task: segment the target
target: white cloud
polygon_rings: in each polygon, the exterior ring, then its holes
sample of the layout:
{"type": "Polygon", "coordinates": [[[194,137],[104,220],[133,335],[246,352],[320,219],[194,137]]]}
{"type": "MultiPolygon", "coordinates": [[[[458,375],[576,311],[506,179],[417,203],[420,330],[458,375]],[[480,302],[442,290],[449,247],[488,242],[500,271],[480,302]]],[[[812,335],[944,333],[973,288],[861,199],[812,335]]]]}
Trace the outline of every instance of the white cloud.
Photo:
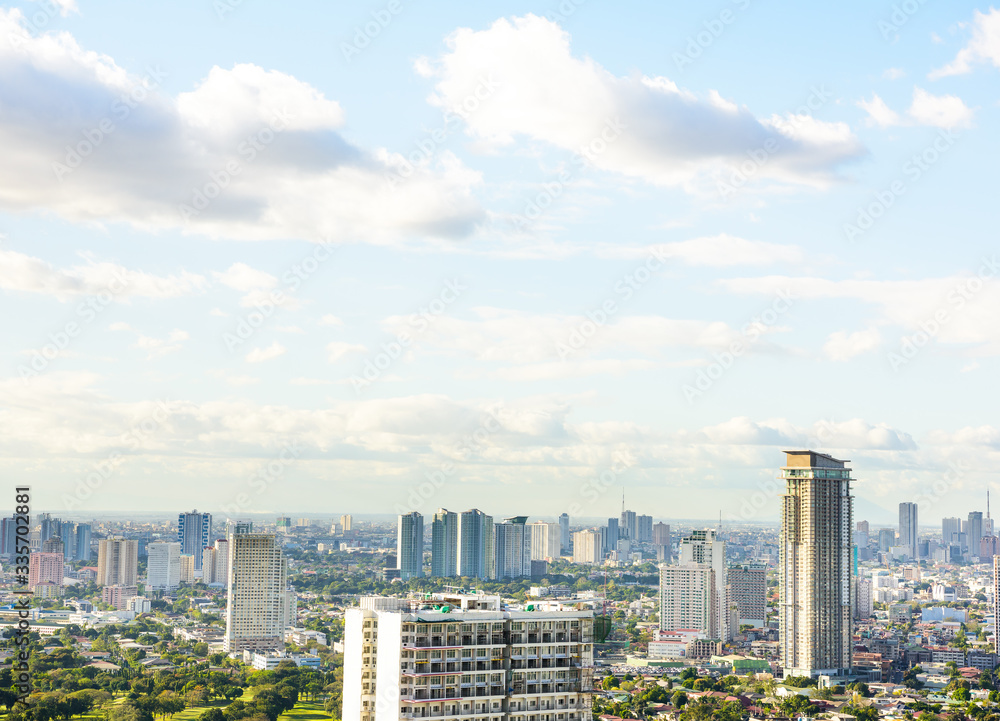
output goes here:
{"type": "Polygon", "coordinates": [[[367,351],[366,345],[358,344],[353,344],[346,342],[331,342],[326,347],[329,362],[335,362],[348,355],[354,353],[363,353],[367,351]]]}
{"type": "Polygon", "coordinates": [[[243,292],[260,289],[272,288],[277,285],[279,279],[268,273],[252,268],[244,263],[236,262],[223,273],[214,273],[216,280],[229,288],[243,292]]]}
{"type": "Polygon", "coordinates": [[[289,381],[290,385],[302,386],[306,386],[329,385],[333,384],[333,381],[325,379],[318,379],[303,377],[298,377],[289,381]]]}
{"type": "Polygon", "coordinates": [[[889,107],[881,97],[876,94],[869,100],[861,100],[856,103],[868,113],[867,124],[882,127],[915,125],[930,126],[948,129],[971,126],[974,116],[974,110],[968,107],[961,98],[953,95],[944,95],[936,96],[921,88],[914,87],[912,102],[906,113],[906,117],[901,116],[889,107]]]}
{"type": "MultiPolygon", "coordinates": [[[[153,360],[181,350],[185,341],[189,340],[190,336],[186,331],[175,329],[169,333],[166,338],[160,338],[139,334],[135,343],[132,347],[147,351],[147,360],[153,360]]],[[[118,330],[126,329],[132,331],[133,329],[126,327],[118,330]]]]}
{"type": "Polygon", "coordinates": [[[956,56],[952,62],[930,73],[928,78],[933,79],[954,75],[966,74],[972,71],[973,65],[981,63],[991,63],[995,68],[1000,68],[1000,10],[992,8],[986,13],[975,11],[972,23],[972,36],[967,44],[956,56]]]}
{"type": "Polygon", "coordinates": [[[321,326],[343,326],[344,324],[342,320],[336,316],[332,314],[326,314],[320,318],[317,324],[321,326]]]}
{"type": "Polygon", "coordinates": [[[55,267],[47,261],[15,251],[0,250],[0,289],[12,291],[51,295],[61,300],[83,295],[104,295],[117,300],[134,297],[169,298],[193,294],[207,288],[207,280],[202,276],[183,271],[178,274],[164,277],[129,269],[115,263],[87,259],[87,263],[63,269],[55,267]]]}
{"type": "Polygon", "coordinates": [[[883,72],[882,77],[889,80],[895,80],[903,77],[907,74],[903,69],[899,68],[889,68],[883,72]]]}
{"type": "Polygon", "coordinates": [[[250,363],[256,363],[268,361],[278,357],[286,353],[286,348],[276,341],[269,346],[262,348],[256,348],[250,351],[246,357],[246,361],[250,363]]]}
{"type": "Polygon", "coordinates": [[[838,331],[830,334],[823,348],[824,354],[833,361],[847,361],[854,357],[877,349],[881,343],[881,335],[877,329],[873,328],[867,330],[854,332],[849,334],[844,331],[838,331]]]}
{"type": "Polygon", "coordinates": [[[145,230],[180,229],[213,237],[244,239],[300,238],[317,241],[334,236],[390,245],[418,238],[429,240],[469,236],[485,216],[471,192],[481,179],[447,151],[410,169],[409,178],[392,186],[385,178],[410,167],[403,156],[384,149],[365,150],[350,143],[339,133],[344,121],[339,106],[308,84],[286,74],[249,65],[212,69],[196,89],[172,98],[159,88],[163,77],[137,77],[116,64],[113,59],[81,48],[69,33],[30,35],[20,10],[0,10],[0,37],[15,39],[0,44],[0,78],[6,106],[18,109],[0,118],[0,144],[6,149],[0,171],[0,208],[15,211],[46,209],[74,222],[124,222],[145,230]],[[210,184],[227,186],[209,203],[197,195],[216,195],[210,184]],[[145,98],[131,108],[120,99],[134,94],[145,98]],[[65,147],[82,147],[83,157],[73,158],[65,147]],[[99,136],[97,147],[88,148],[86,133],[99,136]]]}
{"type": "Polygon", "coordinates": [[[795,246],[749,240],[725,234],[715,236],[698,238],[690,240],[653,246],[653,250],[661,257],[672,258],[694,265],[721,267],[735,265],[767,265],[775,263],[798,263],[804,258],[801,249],[795,246]]]}
{"type": "Polygon", "coordinates": [[[604,376],[621,376],[651,369],[657,365],[652,361],[643,359],[586,359],[577,361],[554,361],[506,367],[491,373],[492,377],[515,382],[529,382],[542,380],[555,381],[599,375],[604,376]]]}
{"type": "Polygon", "coordinates": [[[704,181],[715,171],[728,171],[746,159],[749,150],[777,147],[757,176],[791,183],[824,186],[836,177],[836,167],[863,155],[865,151],[845,123],[824,123],[806,115],[760,118],[711,91],[706,97],[695,96],[664,77],[615,76],[589,58],[573,57],[568,34],[555,23],[533,15],[521,17],[497,20],[488,30],[459,29],[448,38],[449,52],[435,61],[421,60],[416,68],[438,80],[431,103],[464,117],[470,132],[494,144],[509,144],[521,136],[571,151],[591,147],[589,163],[599,168],[670,187],[704,181]]]}
{"type": "Polygon", "coordinates": [[[876,125],[880,127],[886,127],[901,124],[901,118],[896,112],[891,110],[882,99],[876,93],[870,101],[862,99],[856,103],[869,114],[868,125],[876,125]]]}

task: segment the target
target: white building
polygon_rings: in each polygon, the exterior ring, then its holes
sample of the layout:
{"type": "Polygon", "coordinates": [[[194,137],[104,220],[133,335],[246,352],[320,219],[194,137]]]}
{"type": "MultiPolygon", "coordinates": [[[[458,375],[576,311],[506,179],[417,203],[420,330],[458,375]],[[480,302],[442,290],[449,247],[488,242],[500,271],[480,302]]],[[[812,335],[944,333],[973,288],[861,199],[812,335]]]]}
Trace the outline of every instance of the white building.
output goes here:
{"type": "Polygon", "coordinates": [[[322,660],[317,656],[306,654],[286,653],[282,651],[263,653],[246,650],[243,653],[243,661],[257,670],[276,670],[282,661],[291,661],[299,667],[313,668],[320,669],[322,660]]]}
{"type": "Polygon", "coordinates": [[[779,592],[779,605],[781,656],[785,676],[847,675],[851,673],[854,589],[852,549],[853,499],[850,492],[851,472],[844,461],[810,451],[786,451],[786,467],[782,468],[782,476],[786,483],[786,491],[782,498],[781,554],[779,592]]]}
{"type": "Polygon", "coordinates": [[[727,642],[731,640],[736,629],[731,628],[729,610],[731,605],[727,588],[728,571],[725,555],[725,542],[717,538],[715,529],[694,530],[690,535],[679,542],[679,564],[704,564],[713,568],[716,587],[715,602],[716,625],[718,636],[712,636],[727,642]]]}
{"type": "Polygon", "coordinates": [[[287,568],[276,535],[251,532],[251,524],[238,524],[229,538],[229,593],[227,599],[227,623],[224,650],[228,652],[284,650],[284,629],[288,625],[287,568]]]}
{"type": "Polygon", "coordinates": [[[177,589],[180,582],[180,556],[181,544],[177,542],[168,542],[160,541],[147,544],[148,559],[147,564],[147,584],[152,590],[169,591],[177,589]]]}
{"type": "Polygon", "coordinates": [[[390,721],[429,717],[450,721],[473,718],[479,721],[590,720],[593,671],[593,612],[567,609],[555,603],[525,610],[503,610],[498,596],[436,594],[430,603],[408,602],[400,599],[362,598],[360,607],[346,611],[343,721],[390,721]]]}
{"type": "Polygon", "coordinates": [[[542,521],[537,521],[529,525],[531,536],[531,560],[546,560],[559,558],[561,553],[561,529],[559,524],[542,521]]]}
{"type": "Polygon", "coordinates": [[[217,539],[214,546],[203,549],[203,559],[202,580],[206,585],[215,584],[226,586],[228,579],[229,545],[227,539],[217,539]]]}
{"type": "Polygon", "coordinates": [[[603,560],[603,544],[601,534],[594,530],[584,530],[572,533],[573,543],[573,562],[585,564],[600,564],[603,560]]]}
{"type": "Polygon", "coordinates": [[[151,600],[143,596],[135,596],[128,599],[125,610],[134,612],[135,614],[148,613],[151,611],[151,600]]]}
{"type": "Polygon", "coordinates": [[[872,579],[868,578],[859,578],[856,583],[856,592],[855,617],[859,619],[866,619],[872,616],[874,606],[873,583],[872,579]]]}
{"type": "Polygon", "coordinates": [[[678,565],[661,565],[660,570],[660,627],[661,631],[694,630],[702,632],[709,638],[716,639],[720,638],[717,593],[717,586],[714,569],[708,564],[689,563],[678,565]]]}

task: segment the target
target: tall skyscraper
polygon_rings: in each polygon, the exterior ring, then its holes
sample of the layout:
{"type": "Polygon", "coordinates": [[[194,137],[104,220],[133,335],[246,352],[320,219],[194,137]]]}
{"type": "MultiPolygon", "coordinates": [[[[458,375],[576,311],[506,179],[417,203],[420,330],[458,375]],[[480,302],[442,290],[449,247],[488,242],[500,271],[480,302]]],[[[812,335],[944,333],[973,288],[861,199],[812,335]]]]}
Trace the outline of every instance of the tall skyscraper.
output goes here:
{"type": "Polygon", "coordinates": [[[400,572],[400,578],[405,581],[411,578],[418,578],[423,576],[423,549],[424,527],[423,516],[417,511],[406,514],[398,515],[397,532],[397,567],[400,572]]]}
{"type": "Polygon", "coordinates": [[[639,515],[636,519],[636,530],[637,540],[644,543],[652,541],[653,518],[649,515],[639,515]]]}
{"type": "Polygon", "coordinates": [[[60,536],[56,535],[52,535],[42,544],[41,551],[47,553],[56,553],[61,556],[65,556],[64,544],[60,536]]]}
{"type": "Polygon", "coordinates": [[[196,579],[194,563],[195,559],[193,554],[180,554],[179,558],[180,576],[180,583],[194,584],[196,579]]]}
{"type": "Polygon", "coordinates": [[[660,567],[660,629],[666,631],[686,629],[703,631],[709,639],[720,639],[717,588],[717,582],[713,568],[709,564],[699,563],[682,563],[678,565],[664,565],[660,567]]]}
{"type": "Polygon", "coordinates": [[[852,671],[852,608],[855,593],[852,560],[853,499],[851,495],[851,471],[846,462],[824,454],[805,451],[786,451],[786,466],[781,470],[787,489],[782,498],[782,522],[780,536],[780,556],[779,605],[781,656],[785,676],[845,675],[852,671]]]}
{"type": "Polygon", "coordinates": [[[912,559],[918,559],[918,504],[911,502],[904,502],[899,504],[899,546],[906,546],[908,556],[912,559]]]}
{"type": "Polygon", "coordinates": [[[994,556],[993,561],[993,576],[994,592],[993,596],[994,614],[994,618],[993,639],[1000,639],[1000,556],[994,556]]]}
{"type": "Polygon", "coordinates": [[[600,564],[603,560],[603,538],[595,529],[578,531],[573,534],[573,553],[572,558],[574,563],[589,564],[600,564]]]}
{"type": "Polygon", "coordinates": [[[229,589],[227,600],[227,622],[224,649],[227,653],[246,650],[267,651],[284,649],[284,630],[287,622],[288,602],[286,595],[287,567],[276,534],[252,533],[250,524],[238,524],[228,539],[230,548],[229,589]]]}
{"type": "Polygon", "coordinates": [[[656,551],[656,558],[658,562],[665,562],[669,563],[672,559],[672,543],[670,525],[660,522],[653,526],[653,544],[656,551]]]}
{"type": "Polygon", "coordinates": [[[59,533],[58,534],[62,540],[64,546],[63,551],[64,556],[67,561],[74,561],[76,558],[76,528],[74,523],[65,521],[60,523],[59,533]]]}
{"type": "Polygon", "coordinates": [[[92,540],[92,535],[91,524],[81,524],[76,525],[76,560],[79,561],[89,562],[92,558],[91,544],[92,540]]]}
{"type": "MultiPolygon", "coordinates": [[[[766,580],[766,564],[757,564],[751,563],[731,567],[727,569],[728,592],[731,602],[735,603],[738,611],[738,621],[740,625],[749,624],[757,628],[766,628],[767,593],[766,580]]],[[[740,629],[733,629],[734,634],[740,629]]]]}
{"type": "Polygon", "coordinates": [[[969,512],[967,526],[968,546],[971,556],[978,558],[980,554],[981,542],[983,534],[983,513],[978,511],[969,512]]]}
{"type": "Polygon", "coordinates": [[[730,627],[729,608],[730,604],[727,591],[727,567],[725,542],[719,539],[714,529],[692,531],[691,535],[682,539],[679,544],[679,564],[705,564],[712,568],[716,585],[715,597],[716,629],[722,641],[730,641],[736,629],[730,627]]]}
{"type": "Polygon", "coordinates": [[[879,542],[879,549],[881,552],[888,553],[892,547],[896,545],[896,534],[895,530],[890,528],[891,529],[880,529],[878,534],[879,542]]]}
{"type": "Polygon", "coordinates": [[[856,522],[856,530],[865,534],[869,534],[869,522],[866,520],[856,522]]]}
{"type": "Polygon", "coordinates": [[[617,550],[617,544],[620,537],[620,519],[616,518],[609,518],[606,525],[607,530],[605,538],[605,553],[617,550]]]}
{"type": "Polygon", "coordinates": [[[97,584],[102,586],[107,585],[135,586],[137,582],[138,552],[138,544],[136,540],[117,537],[112,537],[99,540],[97,584]]]}
{"type": "Polygon", "coordinates": [[[527,516],[509,517],[493,526],[494,546],[494,573],[492,577],[498,579],[513,579],[531,576],[531,540],[526,522],[527,516]]]}
{"type": "Polygon", "coordinates": [[[16,522],[15,517],[11,516],[0,519],[0,554],[7,558],[16,554],[16,522]]]}
{"type": "Polygon", "coordinates": [[[164,591],[171,591],[177,589],[180,583],[180,566],[181,544],[177,542],[170,542],[161,541],[148,544],[147,549],[148,556],[147,565],[147,585],[151,590],[164,591]]]}
{"type": "Polygon", "coordinates": [[[458,515],[443,508],[439,508],[433,517],[431,533],[431,577],[453,577],[457,575],[458,523],[458,515]]]}
{"type": "Polygon", "coordinates": [[[942,519],[942,539],[945,546],[958,542],[957,538],[962,532],[962,522],[960,518],[954,517],[947,517],[942,519]]]}
{"type": "Polygon", "coordinates": [[[178,535],[177,539],[181,544],[181,553],[194,556],[195,570],[202,570],[202,553],[204,548],[209,545],[209,541],[212,536],[212,515],[208,513],[200,513],[196,510],[189,513],[180,513],[178,519],[178,535]]]}
{"type": "Polygon", "coordinates": [[[638,540],[637,535],[637,515],[635,511],[623,510],[621,514],[620,525],[621,537],[633,541],[638,540]]]}
{"type": "Polygon", "coordinates": [[[570,519],[567,513],[562,513],[559,517],[559,521],[561,533],[561,549],[563,553],[567,552],[569,550],[571,541],[570,536],[570,519]]]}
{"type": "Polygon", "coordinates": [[[351,514],[345,514],[340,517],[340,524],[342,528],[344,533],[348,533],[353,531],[353,520],[351,514]]]}
{"type": "Polygon", "coordinates": [[[457,554],[458,576],[486,579],[494,578],[495,564],[493,537],[493,519],[476,508],[459,514],[457,535],[458,539],[457,554]]]}
{"type": "Polygon", "coordinates": [[[541,521],[537,521],[529,525],[531,541],[531,560],[545,560],[557,558],[561,555],[561,530],[558,523],[541,521]]]}

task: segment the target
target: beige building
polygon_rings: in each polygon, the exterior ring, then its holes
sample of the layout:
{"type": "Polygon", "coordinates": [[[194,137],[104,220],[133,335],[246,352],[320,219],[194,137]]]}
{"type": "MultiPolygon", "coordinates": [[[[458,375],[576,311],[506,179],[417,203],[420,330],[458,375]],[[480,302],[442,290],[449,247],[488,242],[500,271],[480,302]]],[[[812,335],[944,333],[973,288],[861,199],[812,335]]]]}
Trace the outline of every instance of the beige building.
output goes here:
{"type": "Polygon", "coordinates": [[[803,450],[786,452],[786,465],[782,470],[782,477],[786,482],[786,491],[782,497],[782,513],[780,538],[779,595],[780,643],[785,676],[845,675],[852,671],[852,617],[856,591],[852,568],[853,499],[851,495],[851,469],[843,461],[824,454],[803,450]]]}
{"type": "Polygon", "coordinates": [[[559,524],[542,521],[536,521],[528,526],[530,530],[531,548],[531,560],[548,560],[559,558],[561,554],[561,529],[559,524]]]}
{"type": "Polygon", "coordinates": [[[711,565],[700,563],[688,563],[676,565],[660,565],[660,630],[665,631],[677,631],[681,630],[700,631],[713,640],[720,637],[716,577],[711,565]]]}
{"type": "Polygon", "coordinates": [[[228,652],[249,650],[256,651],[284,650],[284,629],[287,625],[288,599],[286,594],[287,578],[287,566],[275,534],[253,533],[250,524],[238,524],[229,538],[229,593],[227,599],[227,623],[224,650],[228,652]]]}
{"type": "Polygon", "coordinates": [[[194,584],[195,580],[195,563],[196,559],[193,554],[180,554],[179,559],[179,579],[181,583],[194,584]]]}
{"type": "Polygon", "coordinates": [[[584,530],[572,533],[573,541],[573,562],[584,564],[599,564],[603,562],[603,544],[601,534],[594,530],[584,530]]]}
{"type": "Polygon", "coordinates": [[[138,540],[126,540],[119,537],[106,538],[98,541],[98,572],[95,580],[98,585],[114,585],[135,586],[137,582],[138,558],[138,540]]]}

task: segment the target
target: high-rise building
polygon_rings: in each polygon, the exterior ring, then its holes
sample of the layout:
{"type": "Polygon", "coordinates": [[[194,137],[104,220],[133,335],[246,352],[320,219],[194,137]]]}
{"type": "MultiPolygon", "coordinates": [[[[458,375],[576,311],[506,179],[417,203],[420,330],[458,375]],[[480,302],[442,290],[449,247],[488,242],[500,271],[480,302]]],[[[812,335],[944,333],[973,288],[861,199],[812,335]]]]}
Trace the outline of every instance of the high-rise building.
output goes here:
{"type": "Polygon", "coordinates": [[[98,555],[98,574],[95,580],[98,585],[117,585],[131,587],[137,584],[138,550],[136,540],[116,537],[99,540],[98,555]]]}
{"type": "Polygon", "coordinates": [[[691,535],[682,539],[679,544],[679,564],[704,564],[713,568],[716,587],[715,594],[716,632],[723,641],[730,641],[737,630],[730,627],[729,614],[730,602],[727,591],[727,567],[725,542],[719,539],[714,529],[693,530],[691,535]]]}
{"type": "Polygon", "coordinates": [[[39,527],[39,544],[42,544],[54,535],[58,535],[61,523],[59,519],[53,519],[49,513],[38,513],[39,527]]]}
{"type": "Polygon", "coordinates": [[[181,544],[177,542],[158,541],[148,544],[147,549],[148,554],[147,567],[147,585],[151,590],[164,591],[171,591],[177,589],[180,583],[180,566],[181,544]]]}
{"type": "Polygon", "coordinates": [[[65,556],[64,544],[60,536],[56,535],[52,535],[42,544],[41,551],[47,553],[56,553],[61,556],[65,556]]]}
{"type": "Polygon", "coordinates": [[[292,518],[284,516],[280,516],[276,518],[276,528],[278,532],[286,535],[291,533],[292,525],[292,518]]]}
{"type": "Polygon", "coordinates": [[[350,608],[345,615],[343,721],[390,721],[431,717],[445,721],[487,721],[563,719],[567,721],[590,721],[593,674],[593,612],[552,604],[532,611],[504,608],[497,596],[434,594],[432,601],[437,610],[411,608],[409,602],[399,598],[361,597],[359,608],[350,608]],[[536,656],[549,661],[530,660],[536,656]]]}
{"type": "Polygon", "coordinates": [[[352,516],[349,514],[345,514],[340,517],[340,524],[342,528],[344,533],[349,533],[353,531],[353,525],[352,516]]]}
{"type": "Polygon", "coordinates": [[[638,540],[637,535],[637,515],[635,511],[623,510],[621,514],[620,523],[620,527],[621,537],[633,541],[638,540]]]}
{"type": "Polygon", "coordinates": [[[546,560],[559,558],[561,551],[561,530],[558,523],[541,521],[537,521],[529,525],[531,537],[531,560],[546,560]]]}
{"type": "Polygon", "coordinates": [[[911,559],[918,559],[918,504],[911,502],[904,502],[899,504],[899,545],[908,548],[907,553],[911,559]]]}
{"type": "Polygon", "coordinates": [[[572,558],[574,563],[589,564],[600,564],[603,560],[603,544],[601,535],[595,530],[583,530],[573,533],[573,554],[572,558]]]}
{"type": "Polygon", "coordinates": [[[649,515],[639,515],[636,519],[636,528],[637,540],[644,543],[652,541],[653,517],[649,515]]]}
{"type": "Polygon", "coordinates": [[[16,537],[17,539],[16,530],[17,525],[15,516],[0,518],[0,555],[7,557],[15,555],[17,546],[16,537]]]}
{"type": "Polygon", "coordinates": [[[50,583],[60,587],[63,585],[64,558],[62,553],[51,552],[30,553],[29,560],[29,587],[33,592],[38,584],[45,583],[50,583]]]}
{"type": "Polygon", "coordinates": [[[202,551],[208,545],[212,535],[212,515],[208,513],[200,513],[196,510],[189,513],[180,513],[178,519],[178,534],[177,539],[181,544],[181,553],[194,556],[195,570],[202,570],[202,551]]]}
{"type": "Polygon", "coordinates": [[[76,528],[74,523],[65,521],[60,523],[59,535],[63,543],[63,553],[66,561],[74,561],[76,558],[76,528]]]}
{"type": "Polygon", "coordinates": [[[185,554],[181,553],[179,557],[179,575],[181,583],[194,584],[195,580],[195,556],[192,554],[185,554]]]}
{"type": "Polygon", "coordinates": [[[405,581],[411,578],[418,578],[423,576],[423,549],[424,527],[423,516],[418,512],[414,512],[399,515],[397,523],[397,567],[400,572],[400,578],[405,581]]]}
{"type": "Polygon", "coordinates": [[[856,530],[863,533],[868,534],[870,530],[869,526],[869,522],[866,520],[856,522],[856,530]]]}
{"type": "Polygon", "coordinates": [[[570,519],[567,513],[563,512],[559,517],[559,519],[561,538],[561,551],[564,553],[570,549],[571,538],[570,537],[570,519]]]}
{"type": "Polygon", "coordinates": [[[887,553],[890,552],[891,548],[896,545],[896,534],[895,530],[890,528],[891,529],[880,529],[878,534],[879,542],[879,551],[887,553]]]}
{"type": "Polygon", "coordinates": [[[531,540],[527,524],[527,516],[509,517],[493,526],[494,544],[494,579],[513,579],[531,576],[531,540]]]}
{"type": "Polygon", "coordinates": [[[214,546],[203,550],[203,558],[202,581],[206,584],[220,584],[224,586],[228,583],[229,543],[227,539],[217,539],[214,546]]]}
{"type": "Polygon", "coordinates": [[[714,569],[710,565],[702,563],[682,563],[678,565],[661,565],[660,570],[660,629],[664,631],[673,631],[681,629],[696,630],[703,632],[710,639],[720,639],[717,587],[714,569]]]}
{"type": "Polygon", "coordinates": [[[433,517],[431,532],[431,577],[453,577],[457,575],[458,523],[458,515],[443,508],[439,508],[433,517]]]}
{"type": "MultiPolygon", "coordinates": [[[[993,639],[1000,639],[1000,556],[994,556],[993,561],[993,577],[994,591],[993,595],[994,617],[993,639]]],[[[1000,643],[999,640],[994,643],[1000,643]]]]}
{"type": "Polygon", "coordinates": [[[620,519],[616,518],[609,518],[607,522],[605,540],[604,552],[607,553],[617,550],[617,544],[620,537],[620,519]]]}
{"type": "Polygon", "coordinates": [[[738,615],[738,621],[740,625],[749,624],[757,628],[766,628],[767,593],[766,576],[766,564],[758,564],[750,563],[731,567],[727,569],[728,590],[730,601],[736,604],[738,615]]]}
{"type": "Polygon", "coordinates": [[[457,550],[457,558],[458,576],[486,579],[493,578],[495,570],[495,561],[493,539],[493,519],[476,508],[459,514],[457,534],[458,541],[457,550]]]}
{"type": "Polygon", "coordinates": [[[76,555],[76,560],[79,561],[89,562],[92,558],[91,544],[92,540],[92,532],[90,524],[77,524],[76,529],[76,541],[75,545],[76,555]]]}
{"type": "Polygon", "coordinates": [[[945,546],[958,542],[955,537],[962,533],[962,522],[960,518],[954,517],[942,518],[942,539],[945,546]]]}
{"type": "Polygon", "coordinates": [[[287,578],[287,566],[275,534],[253,533],[250,524],[238,524],[229,538],[229,591],[227,599],[227,622],[224,650],[228,653],[246,650],[267,651],[284,649],[284,630],[287,623],[288,601],[286,596],[287,578]]]}
{"type": "Polygon", "coordinates": [[[782,520],[780,536],[780,556],[779,605],[781,656],[785,676],[849,675],[852,667],[852,622],[855,590],[852,563],[853,500],[850,487],[851,473],[848,462],[823,454],[805,450],[786,452],[786,465],[782,470],[782,477],[786,482],[786,490],[782,498],[782,520]]]}
{"type": "Polygon", "coordinates": [[[656,558],[658,562],[664,562],[669,563],[672,559],[672,542],[670,525],[660,522],[653,526],[653,543],[656,553],[656,558]]]}
{"type": "Polygon", "coordinates": [[[873,613],[874,590],[873,586],[873,582],[871,578],[856,578],[856,591],[855,618],[860,619],[867,619],[871,617],[873,613]]]}
{"type": "Polygon", "coordinates": [[[971,555],[978,559],[981,546],[981,541],[983,534],[983,513],[978,511],[969,512],[967,525],[968,547],[971,555]]]}

